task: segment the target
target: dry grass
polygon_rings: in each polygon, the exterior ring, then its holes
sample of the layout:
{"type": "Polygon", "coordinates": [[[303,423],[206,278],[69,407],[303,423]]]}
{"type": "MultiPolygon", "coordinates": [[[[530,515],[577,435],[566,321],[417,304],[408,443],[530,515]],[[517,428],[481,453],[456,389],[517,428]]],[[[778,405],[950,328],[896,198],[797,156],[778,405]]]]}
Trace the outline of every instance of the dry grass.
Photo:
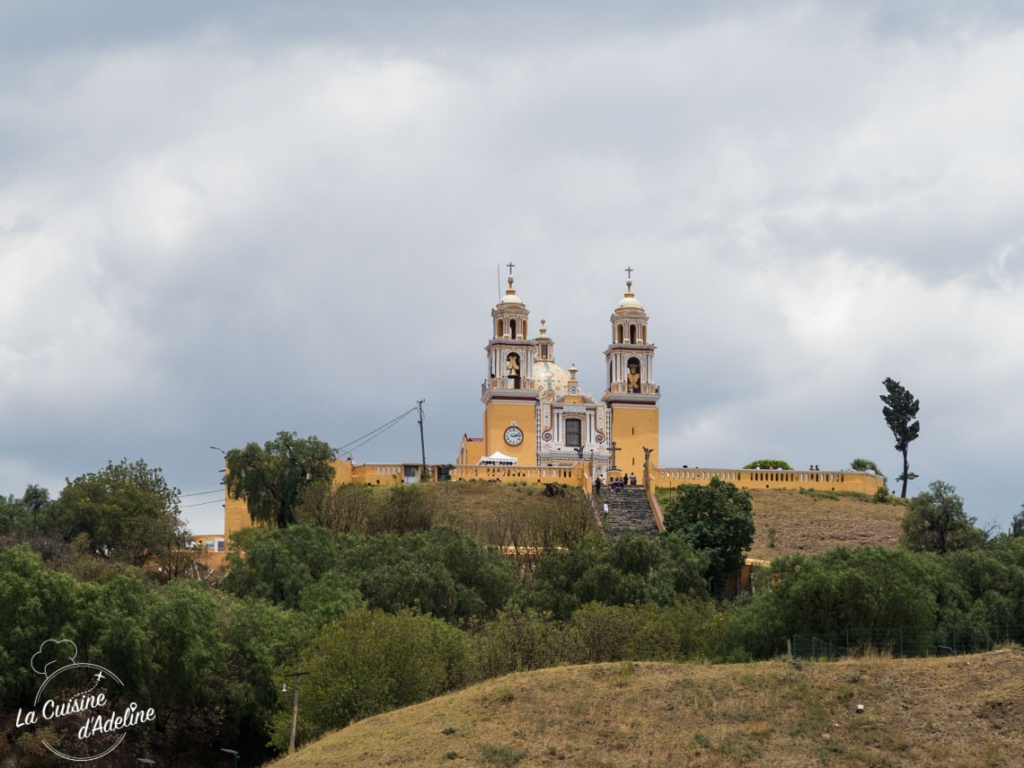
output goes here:
{"type": "MultiPolygon", "coordinates": [[[[900,503],[876,503],[872,497],[859,494],[760,489],[748,491],[752,497],[756,532],[750,555],[755,558],[770,559],[781,554],[821,553],[839,546],[853,547],[866,546],[897,547],[901,536],[900,524],[906,508],[900,503]]],[[[543,496],[544,485],[539,484],[509,485],[481,482],[453,482],[421,486],[434,497],[440,520],[472,535],[484,544],[506,544],[509,519],[517,514],[528,523],[547,515],[557,514],[557,501],[543,496]]],[[[659,491],[659,497],[666,499],[667,495],[659,491]]]]}
{"type": "Polygon", "coordinates": [[[906,507],[898,502],[878,503],[871,497],[859,494],[802,492],[764,489],[749,491],[752,498],[756,532],[750,555],[756,558],[768,559],[781,554],[818,554],[840,546],[851,547],[870,546],[897,547],[901,536],[901,523],[906,507]]]}
{"type": "Polygon", "coordinates": [[[1024,686],[1024,654],[1014,648],[975,656],[908,660],[862,658],[833,663],[805,663],[800,671],[781,661],[742,665],[608,664],[557,668],[503,677],[432,701],[365,720],[330,735],[273,764],[277,768],[311,768],[315,766],[544,766],[567,765],[613,768],[643,766],[722,768],[736,766],[955,766],[959,768],[1019,765],[1024,749],[1024,686]]]}
{"type": "MultiPolygon", "coordinates": [[[[562,497],[545,496],[546,485],[542,483],[505,484],[478,481],[454,482],[432,483],[419,486],[430,501],[436,524],[450,526],[471,536],[485,546],[504,546],[508,545],[541,546],[546,541],[563,538],[566,530],[594,529],[593,516],[582,492],[575,490],[562,497]]],[[[374,491],[381,494],[387,493],[388,489],[381,488],[374,491]]]]}

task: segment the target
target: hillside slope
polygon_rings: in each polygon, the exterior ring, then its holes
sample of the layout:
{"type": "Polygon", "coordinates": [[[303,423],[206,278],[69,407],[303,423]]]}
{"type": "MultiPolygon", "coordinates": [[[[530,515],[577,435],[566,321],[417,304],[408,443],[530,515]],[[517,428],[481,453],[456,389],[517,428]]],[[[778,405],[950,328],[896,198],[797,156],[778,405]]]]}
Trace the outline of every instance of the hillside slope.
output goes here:
{"type": "Polygon", "coordinates": [[[767,559],[783,554],[818,554],[840,546],[851,547],[870,546],[897,547],[902,534],[901,522],[907,508],[899,502],[882,504],[860,494],[835,494],[762,489],[749,491],[752,499],[755,525],[755,537],[750,553],[751,557],[767,559]]]}
{"type": "MultiPolygon", "coordinates": [[[[899,503],[880,504],[865,495],[761,489],[748,491],[752,498],[756,533],[750,556],[766,560],[782,554],[820,553],[839,546],[898,546],[901,534],[900,524],[906,507],[899,503]]],[[[510,545],[510,531],[515,527],[522,544],[541,545],[544,535],[542,520],[554,516],[565,518],[569,513],[562,499],[544,498],[542,485],[507,485],[479,482],[453,482],[421,486],[433,501],[438,523],[451,525],[470,534],[486,545],[510,545]]],[[[659,491],[658,496],[664,506],[669,492],[659,491]]],[[[591,516],[583,511],[581,522],[585,525],[591,516]]]]}
{"type": "Polygon", "coordinates": [[[608,664],[548,669],[504,677],[428,702],[361,721],[272,764],[276,768],[311,768],[315,766],[557,766],[699,766],[709,768],[742,765],[780,766],[1017,766],[1024,751],[1024,689],[1019,682],[1024,671],[1024,653],[1015,648],[976,656],[906,660],[863,658],[834,663],[805,663],[801,670],[781,661],[742,665],[608,664]]]}

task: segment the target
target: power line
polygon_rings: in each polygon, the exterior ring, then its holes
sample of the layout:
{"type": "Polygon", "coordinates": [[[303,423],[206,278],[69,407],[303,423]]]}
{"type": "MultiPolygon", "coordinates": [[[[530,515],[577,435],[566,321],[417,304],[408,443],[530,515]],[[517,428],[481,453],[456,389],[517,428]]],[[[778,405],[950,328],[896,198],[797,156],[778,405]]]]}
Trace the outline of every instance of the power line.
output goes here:
{"type": "Polygon", "coordinates": [[[222,503],[222,499],[218,499],[211,500],[209,501],[196,503],[194,504],[182,505],[180,509],[186,509],[201,506],[219,503],[222,503]]]}
{"type": "Polygon", "coordinates": [[[389,429],[406,417],[412,413],[418,411],[418,405],[414,407],[396,417],[389,422],[337,449],[338,453],[348,453],[362,446],[389,429]]]}
{"type": "Polygon", "coordinates": [[[207,495],[215,493],[222,494],[223,492],[223,488],[219,488],[214,490],[202,492],[198,492],[187,494],[182,494],[180,498],[186,498],[186,497],[207,495]]]}

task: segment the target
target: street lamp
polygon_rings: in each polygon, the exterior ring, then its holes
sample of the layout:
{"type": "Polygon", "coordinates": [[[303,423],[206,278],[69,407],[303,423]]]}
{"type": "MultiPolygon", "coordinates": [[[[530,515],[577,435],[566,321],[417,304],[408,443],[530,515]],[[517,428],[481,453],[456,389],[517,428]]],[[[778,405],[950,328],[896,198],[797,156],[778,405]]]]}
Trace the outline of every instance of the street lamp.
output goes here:
{"type": "Polygon", "coordinates": [[[292,724],[288,755],[294,754],[295,748],[297,726],[298,700],[301,676],[308,673],[302,671],[301,666],[301,655],[297,663],[297,671],[287,675],[295,678],[294,686],[289,687],[285,681],[282,686],[282,692],[286,692],[290,690],[294,691],[293,704],[293,711],[292,724]]]}
{"type": "Polygon", "coordinates": [[[238,764],[239,753],[235,750],[226,748],[221,748],[221,751],[229,754],[233,756],[234,764],[234,768],[237,768],[238,764]]]}

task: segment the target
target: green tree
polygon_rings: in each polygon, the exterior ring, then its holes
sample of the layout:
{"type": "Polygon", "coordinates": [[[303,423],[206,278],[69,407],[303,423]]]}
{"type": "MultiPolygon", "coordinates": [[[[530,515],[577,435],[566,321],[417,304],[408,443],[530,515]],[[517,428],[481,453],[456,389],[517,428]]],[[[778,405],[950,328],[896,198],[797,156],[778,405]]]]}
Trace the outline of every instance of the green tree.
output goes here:
{"type": "Polygon", "coordinates": [[[872,460],[861,458],[856,458],[851,461],[851,469],[855,471],[862,472],[870,471],[885,480],[886,476],[881,472],[876,462],[872,460]]]}
{"type": "MultiPolygon", "coordinates": [[[[299,742],[305,742],[329,730],[342,728],[352,721],[430,698],[467,683],[471,674],[467,643],[463,633],[439,620],[406,610],[394,615],[360,609],[350,612],[326,627],[301,654],[303,676],[299,708],[299,742]]],[[[281,749],[289,743],[292,717],[291,695],[281,697],[279,711],[272,723],[272,742],[281,749]]],[[[286,679],[296,666],[290,662],[279,669],[280,679],[286,679]]]]}
{"type": "Polygon", "coordinates": [[[108,463],[107,468],[68,481],[56,503],[56,516],[66,540],[70,541],[84,534],[92,551],[105,557],[135,565],[142,565],[150,558],[167,559],[172,551],[183,546],[188,538],[188,532],[180,515],[179,500],[181,492],[167,484],[159,468],[150,468],[142,459],[131,463],[123,458],[119,464],[108,463]]]}
{"type": "Polygon", "coordinates": [[[672,605],[680,595],[706,598],[705,573],[707,558],[696,553],[688,542],[676,536],[659,537],[653,540],[629,532],[610,541],[597,537],[580,539],[571,549],[546,552],[541,556],[524,597],[526,605],[564,620],[586,603],[597,602],[608,605],[627,605],[651,602],[663,607],[672,605]]]}
{"type": "Polygon", "coordinates": [[[30,483],[21,498],[10,495],[6,497],[0,496],[0,535],[10,535],[21,541],[33,538],[39,533],[51,532],[56,528],[50,512],[53,506],[48,489],[30,483]]]}
{"type": "Polygon", "coordinates": [[[70,575],[53,571],[45,566],[40,556],[23,544],[0,551],[0,604],[3,610],[3,618],[0,622],[0,709],[9,709],[12,704],[39,686],[29,662],[44,640],[73,637],[81,615],[82,586],[70,575]]]}
{"type": "MultiPolygon", "coordinates": [[[[221,680],[223,720],[218,744],[210,745],[213,749],[229,744],[243,753],[255,756],[264,754],[269,736],[268,724],[282,699],[281,679],[277,671],[281,665],[294,658],[297,649],[305,645],[312,633],[303,615],[255,600],[244,600],[219,594],[221,635],[228,648],[228,661],[221,680]]],[[[244,764],[253,765],[261,762],[250,757],[244,764]]]]}
{"type": "Polygon", "coordinates": [[[7,496],[0,496],[0,536],[12,536],[18,532],[23,525],[28,513],[21,499],[17,499],[12,495],[7,496]]]}
{"type": "Polygon", "coordinates": [[[231,449],[226,454],[227,471],[224,480],[229,496],[234,499],[244,499],[253,522],[272,524],[282,528],[296,522],[296,511],[306,494],[322,494],[324,488],[330,487],[335,475],[333,463],[337,451],[314,436],[299,439],[294,433],[282,431],[272,440],[262,445],[250,441],[243,449],[231,449]]]}
{"type": "Polygon", "coordinates": [[[574,613],[566,627],[572,641],[568,647],[579,655],[575,658],[562,660],[577,663],[590,663],[623,660],[654,661],[681,661],[709,652],[717,634],[718,621],[714,605],[711,601],[681,598],[665,608],[651,603],[620,606],[613,606],[591,603],[584,606],[574,613]]]}
{"type": "Polygon", "coordinates": [[[517,585],[512,565],[497,551],[483,549],[472,538],[451,529],[439,528],[426,532],[401,535],[387,534],[350,542],[341,555],[341,569],[357,581],[360,591],[370,607],[394,613],[405,607],[416,609],[453,623],[473,617],[492,617],[514,593],[517,585]]]}
{"type": "Polygon", "coordinates": [[[1024,537],[1024,504],[1021,509],[1012,519],[1009,531],[1009,535],[1013,537],[1024,537]]]}
{"type": "Polygon", "coordinates": [[[883,383],[887,391],[886,395],[879,396],[883,403],[883,415],[896,440],[895,447],[903,456],[903,471],[897,479],[902,480],[901,498],[906,498],[907,484],[910,477],[908,458],[909,444],[919,436],[920,424],[916,419],[920,405],[919,401],[897,381],[887,377],[883,383]]]}
{"type": "Polygon", "coordinates": [[[714,595],[724,596],[727,576],[742,567],[744,553],[752,543],[755,530],[750,496],[735,486],[714,476],[708,485],[681,485],[665,507],[665,522],[666,532],[680,536],[698,552],[704,552],[708,558],[705,572],[714,595]]]}
{"type": "Polygon", "coordinates": [[[330,531],[318,526],[297,524],[285,529],[255,527],[243,529],[232,536],[233,545],[228,555],[229,571],[223,581],[223,588],[239,596],[265,600],[289,608],[299,608],[303,591],[340,564],[340,548],[330,531]]]}
{"type": "Polygon", "coordinates": [[[34,535],[37,529],[39,512],[50,503],[50,498],[49,491],[46,489],[34,484],[29,484],[22,498],[22,502],[31,513],[32,517],[32,534],[34,535]]]}
{"type": "Polygon", "coordinates": [[[743,469],[756,470],[756,469],[769,470],[792,470],[792,468],[785,460],[771,459],[758,459],[744,466],[743,469]]]}
{"type": "Polygon", "coordinates": [[[854,549],[837,548],[819,556],[792,555],[773,559],[766,588],[744,604],[732,609],[728,615],[722,657],[738,660],[745,657],[764,658],[784,649],[786,637],[795,633],[831,636],[849,648],[864,646],[884,647],[889,642],[900,642],[899,627],[910,630],[903,639],[903,651],[922,652],[932,650],[930,632],[935,626],[938,607],[934,586],[940,579],[934,556],[907,551],[865,547],[854,549]]]}
{"type": "Polygon", "coordinates": [[[564,630],[561,624],[548,613],[543,613],[531,608],[525,609],[513,600],[495,618],[479,625],[470,636],[480,678],[491,678],[518,671],[523,671],[547,667],[578,658],[580,654],[571,644],[574,640],[564,630]]]}
{"type": "Polygon", "coordinates": [[[929,484],[929,491],[923,492],[911,500],[902,523],[905,544],[913,549],[943,553],[954,550],[973,547],[984,543],[985,533],[974,526],[976,518],[968,516],[964,510],[964,500],[957,495],[955,487],[939,480],[929,484]]]}

